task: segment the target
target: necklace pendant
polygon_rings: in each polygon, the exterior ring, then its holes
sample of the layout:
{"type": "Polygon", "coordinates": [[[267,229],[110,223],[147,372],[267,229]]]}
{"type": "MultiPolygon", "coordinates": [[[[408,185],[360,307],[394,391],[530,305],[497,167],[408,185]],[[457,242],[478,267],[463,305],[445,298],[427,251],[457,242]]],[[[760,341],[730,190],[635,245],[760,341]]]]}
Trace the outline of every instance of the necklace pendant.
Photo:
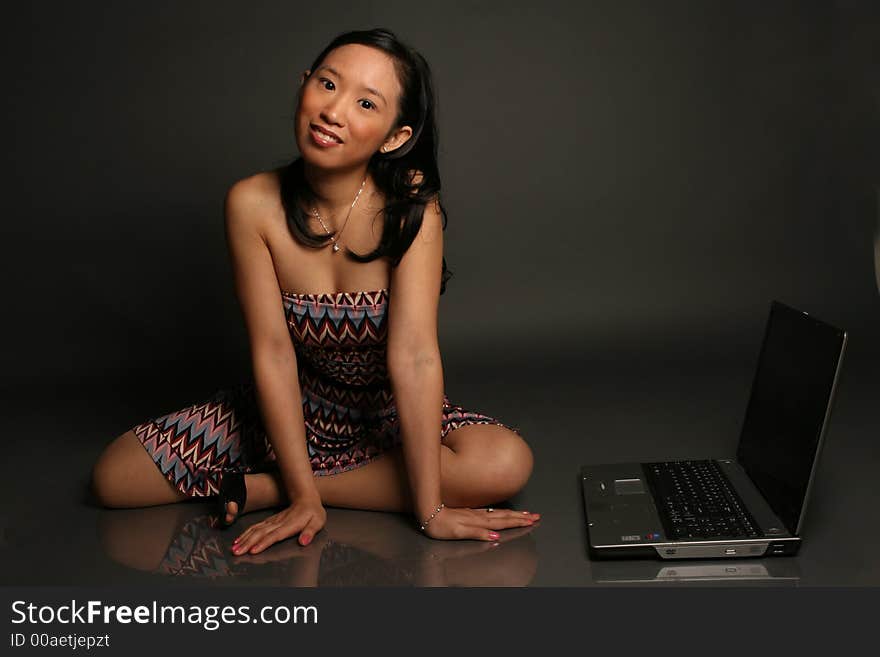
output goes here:
{"type": "Polygon", "coordinates": [[[338,244],[334,243],[332,249],[334,253],[339,251],[340,247],[339,248],[338,244]]]}

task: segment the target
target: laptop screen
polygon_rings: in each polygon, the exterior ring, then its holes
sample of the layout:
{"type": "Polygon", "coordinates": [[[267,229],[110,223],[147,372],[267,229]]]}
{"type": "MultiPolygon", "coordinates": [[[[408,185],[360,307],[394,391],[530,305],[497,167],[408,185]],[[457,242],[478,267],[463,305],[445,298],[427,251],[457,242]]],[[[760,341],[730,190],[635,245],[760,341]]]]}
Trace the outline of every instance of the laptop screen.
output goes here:
{"type": "Polygon", "coordinates": [[[737,459],[791,533],[796,534],[818,450],[845,341],[844,332],[774,300],[771,310],[738,448],[737,459]]]}

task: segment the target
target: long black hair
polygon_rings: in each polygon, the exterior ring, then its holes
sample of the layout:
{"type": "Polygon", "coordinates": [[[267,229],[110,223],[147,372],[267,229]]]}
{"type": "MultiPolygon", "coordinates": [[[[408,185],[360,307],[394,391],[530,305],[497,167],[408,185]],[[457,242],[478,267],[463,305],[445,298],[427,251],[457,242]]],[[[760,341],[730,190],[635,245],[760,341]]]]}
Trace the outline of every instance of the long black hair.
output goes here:
{"type": "MultiPolygon", "coordinates": [[[[414,133],[404,145],[388,153],[376,152],[368,162],[368,171],[385,198],[383,231],[379,244],[372,252],[363,255],[358,254],[345,247],[347,257],[363,264],[381,257],[389,257],[393,266],[397,266],[421,228],[426,204],[436,197],[442,216],[442,228],[446,228],[447,214],[439,198],[441,184],[437,160],[438,134],[435,113],[435,96],[430,68],[423,56],[402,42],[390,30],[378,28],[370,30],[343,33],[334,38],[317,57],[310,68],[313,73],[332,49],[349,44],[360,44],[381,50],[392,57],[402,91],[397,116],[391,132],[404,125],[410,125],[414,133]],[[412,172],[420,172],[421,176],[414,180],[412,172]]],[[[331,236],[314,232],[308,227],[308,217],[301,202],[312,202],[313,195],[304,177],[302,156],[299,156],[281,171],[281,198],[290,231],[299,242],[314,249],[326,246],[331,236]]],[[[443,256],[440,295],[445,291],[446,283],[451,276],[443,256]]]]}

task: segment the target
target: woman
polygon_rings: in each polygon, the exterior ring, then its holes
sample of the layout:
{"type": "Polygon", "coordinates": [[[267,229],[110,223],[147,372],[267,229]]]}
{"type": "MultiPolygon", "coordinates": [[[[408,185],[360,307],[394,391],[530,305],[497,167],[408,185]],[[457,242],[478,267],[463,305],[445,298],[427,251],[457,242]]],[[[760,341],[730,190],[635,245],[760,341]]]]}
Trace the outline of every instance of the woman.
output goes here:
{"type": "Polygon", "coordinates": [[[148,506],[216,494],[220,523],[230,526],[241,513],[281,505],[282,511],[249,527],[233,541],[234,554],[259,553],[276,542],[298,534],[300,545],[307,545],[326,523],[325,505],[363,509],[413,512],[420,528],[431,538],[497,540],[499,530],[533,524],[538,514],[480,507],[506,499],[521,489],[531,475],[532,453],[517,432],[491,417],[453,405],[445,395],[437,334],[438,302],[448,276],[442,251],[445,211],[440,204],[434,100],[429,67],[423,58],[386,30],[348,32],[334,39],[301,76],[295,120],[296,140],[301,156],[288,166],[239,181],[228,192],[225,205],[226,233],[238,297],[249,337],[254,381],[219,392],[207,402],[139,424],[107,446],[93,469],[93,492],[108,507],[148,506]]]}

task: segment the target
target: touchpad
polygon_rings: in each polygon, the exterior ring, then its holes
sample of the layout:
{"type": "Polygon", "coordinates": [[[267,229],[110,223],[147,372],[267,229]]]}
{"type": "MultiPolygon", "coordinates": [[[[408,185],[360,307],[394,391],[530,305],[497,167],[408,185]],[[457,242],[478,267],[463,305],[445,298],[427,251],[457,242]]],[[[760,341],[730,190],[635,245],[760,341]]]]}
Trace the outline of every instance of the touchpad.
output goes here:
{"type": "Polygon", "coordinates": [[[620,495],[641,494],[645,492],[642,480],[640,479],[616,479],[614,483],[615,494],[620,495]]]}

